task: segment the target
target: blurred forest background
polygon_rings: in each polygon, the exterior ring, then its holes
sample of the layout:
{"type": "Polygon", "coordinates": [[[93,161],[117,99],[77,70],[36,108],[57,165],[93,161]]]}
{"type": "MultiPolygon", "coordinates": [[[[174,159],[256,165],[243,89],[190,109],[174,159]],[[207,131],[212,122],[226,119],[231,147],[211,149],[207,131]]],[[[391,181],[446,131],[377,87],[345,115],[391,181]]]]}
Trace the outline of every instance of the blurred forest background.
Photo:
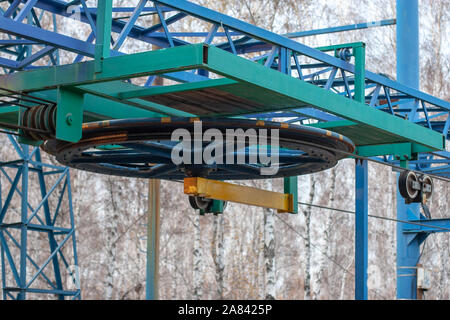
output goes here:
{"type": "MultiPolygon", "coordinates": [[[[229,203],[224,214],[199,216],[189,205],[180,183],[161,181],[161,222],[159,299],[354,299],[354,214],[301,205],[298,215],[276,214],[270,210],[229,203]]],[[[148,180],[100,175],[71,169],[71,175],[82,299],[145,299],[146,236],[148,180]]],[[[395,0],[213,0],[198,0],[194,2],[280,34],[292,32],[395,18],[395,0]]],[[[450,21],[450,0],[420,0],[420,90],[448,101],[450,97],[450,51],[449,47],[450,21]]],[[[396,223],[369,217],[369,299],[396,299],[396,223]]],[[[343,160],[334,168],[323,172],[299,177],[299,202],[354,211],[354,160],[343,160]]],[[[396,70],[395,45],[395,25],[296,39],[302,43],[314,47],[333,44],[363,41],[367,44],[367,70],[386,74],[395,79],[396,70]]],[[[439,233],[430,236],[422,249],[421,264],[432,271],[432,287],[425,295],[425,299],[450,299],[450,233],[439,233]]],[[[396,173],[388,167],[369,163],[369,215],[396,218],[396,173]]],[[[435,190],[429,205],[433,218],[449,217],[449,183],[435,180],[435,190]]],[[[64,19],[59,27],[65,33],[83,40],[89,35],[75,21],[64,19]]],[[[282,192],[282,179],[251,181],[246,184],[282,192]]],[[[4,161],[16,158],[4,134],[0,136],[0,159],[4,161]]],[[[135,42],[126,41],[122,49],[125,53],[153,49],[147,43],[138,48],[135,42]]],[[[206,31],[208,27],[197,20],[187,20],[182,27],[186,30],[206,31]]],[[[60,52],[61,63],[73,62],[72,53],[60,52]]],[[[20,200],[15,198],[10,209],[20,213],[20,200]]],[[[39,253],[39,239],[29,242],[31,249],[39,253]]],[[[2,198],[6,195],[8,183],[2,175],[2,198]]],[[[136,5],[137,1],[114,1],[124,6],[136,5]]],[[[43,153],[45,161],[56,164],[55,160],[43,153]]],[[[138,22],[143,24],[152,17],[142,17],[138,22]]],[[[95,1],[87,1],[88,5],[95,5],[95,1]]]]}

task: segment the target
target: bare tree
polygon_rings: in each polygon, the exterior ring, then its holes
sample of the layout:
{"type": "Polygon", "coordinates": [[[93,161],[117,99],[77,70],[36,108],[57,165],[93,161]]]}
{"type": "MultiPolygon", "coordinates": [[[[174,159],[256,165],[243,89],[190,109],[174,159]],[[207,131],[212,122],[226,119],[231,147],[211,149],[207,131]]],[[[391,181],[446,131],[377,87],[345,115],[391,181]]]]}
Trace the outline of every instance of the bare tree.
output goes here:
{"type": "Polygon", "coordinates": [[[217,295],[219,299],[224,299],[224,272],[225,268],[224,253],[225,246],[224,239],[224,218],[223,214],[218,214],[214,215],[213,226],[213,240],[211,245],[212,249],[212,255],[215,267],[215,275],[217,286],[217,295]]]}
{"type": "Polygon", "coordinates": [[[193,219],[194,227],[194,235],[193,258],[193,296],[196,301],[202,298],[203,288],[203,279],[202,252],[201,235],[200,216],[197,211],[193,219]]]}
{"type": "Polygon", "coordinates": [[[264,211],[264,252],[265,264],[266,286],[265,299],[270,300],[275,299],[275,248],[274,225],[274,210],[266,208],[265,207],[264,211]]]}
{"type": "MultiPolygon", "coordinates": [[[[305,243],[306,259],[304,287],[304,296],[305,300],[311,300],[311,260],[312,256],[311,243],[311,217],[312,207],[308,206],[303,212],[305,218],[306,230],[305,243]]],[[[310,189],[308,202],[312,204],[314,200],[316,185],[316,179],[314,175],[310,175],[310,189]]]]}

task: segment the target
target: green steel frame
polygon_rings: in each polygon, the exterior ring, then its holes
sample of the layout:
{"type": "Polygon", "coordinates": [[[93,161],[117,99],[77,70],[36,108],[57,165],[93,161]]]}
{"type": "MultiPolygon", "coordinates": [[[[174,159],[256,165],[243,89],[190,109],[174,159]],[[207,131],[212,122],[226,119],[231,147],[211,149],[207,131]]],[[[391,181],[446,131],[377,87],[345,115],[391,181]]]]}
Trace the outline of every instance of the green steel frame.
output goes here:
{"type": "MultiPolygon", "coordinates": [[[[60,139],[76,142],[81,138],[82,110],[90,111],[83,96],[87,94],[101,98],[128,104],[163,115],[178,115],[180,111],[148,102],[134,100],[163,92],[168,93],[209,88],[231,87],[242,84],[246,87],[257,92],[265,92],[269,98],[281,100],[279,106],[271,105],[257,111],[285,110],[290,105],[316,108],[338,116],[358,124],[358,130],[370,130],[374,134],[386,136],[385,141],[381,141],[376,145],[384,145],[392,143],[411,143],[428,151],[444,150],[444,139],[442,134],[371,107],[363,103],[334,94],[321,88],[294,78],[209,45],[197,44],[121,56],[102,58],[102,72],[96,72],[96,61],[91,61],[30,71],[13,73],[0,77],[0,87],[17,92],[40,92],[49,100],[56,89],[58,114],[56,134],[60,139]],[[196,69],[203,69],[226,77],[226,79],[209,80],[191,83],[168,86],[163,88],[140,88],[133,85],[124,85],[123,90],[108,94],[105,89],[111,82],[138,77],[196,69]],[[67,119],[70,113],[73,120],[69,125],[67,119]],[[49,95],[45,90],[52,90],[49,95]],[[41,79],[46,79],[44,84],[41,79]]],[[[363,96],[363,86],[355,84],[357,95],[363,96]]],[[[215,116],[234,116],[245,114],[229,114],[225,112],[215,116]]],[[[363,70],[357,65],[356,80],[363,70]]],[[[104,108],[103,117],[109,117],[108,108],[104,108]]],[[[103,101],[93,100],[99,103],[103,101]]]]}
{"type": "MultiPolygon", "coordinates": [[[[450,126],[450,103],[436,98],[403,84],[365,70],[365,46],[362,42],[312,49],[288,38],[348,30],[354,27],[347,26],[281,36],[186,1],[178,0],[141,0],[138,5],[130,10],[114,6],[113,1],[99,0],[98,8],[88,8],[85,0],[69,3],[57,0],[40,0],[34,1],[12,0],[0,19],[0,30],[9,36],[0,49],[0,65],[7,73],[0,77],[0,95],[11,97],[11,91],[15,93],[15,99],[0,103],[0,122],[7,125],[18,123],[24,93],[55,102],[58,108],[56,134],[58,138],[69,141],[79,141],[82,123],[96,120],[164,116],[197,116],[195,112],[152,101],[163,96],[214,90],[255,103],[258,107],[250,112],[225,110],[208,114],[212,116],[252,117],[259,118],[289,118],[288,122],[318,121],[313,126],[329,129],[351,138],[357,146],[357,153],[362,156],[383,156],[386,162],[414,163],[416,169],[425,171],[430,170],[444,176],[450,176],[449,167],[450,155],[444,149],[450,126]],[[79,19],[91,29],[91,34],[87,40],[77,39],[41,28],[40,18],[44,12],[51,13],[55,22],[56,16],[72,18],[67,5],[80,3],[79,19]],[[170,31],[184,17],[194,17],[210,24],[211,28],[207,33],[170,31]],[[120,50],[125,39],[138,40],[164,48],[158,51],[126,54],[120,50]],[[158,15],[161,22],[150,26],[140,24],[138,19],[144,10],[158,15]],[[79,54],[72,64],[59,66],[59,53],[62,49],[79,54]],[[162,87],[152,86],[156,75],[179,82],[179,84],[162,87]],[[132,12],[128,20],[111,17],[113,12],[132,12]],[[147,80],[145,86],[133,84],[131,79],[146,76],[147,80]],[[33,64],[49,56],[49,67],[41,67],[33,64]],[[205,37],[203,44],[193,44],[185,39],[205,37]],[[93,61],[80,62],[84,57],[94,57],[93,61]],[[118,33],[114,42],[110,37],[110,33],[118,33]],[[248,57],[249,53],[259,53],[257,58],[248,57]]],[[[365,240],[357,250],[357,265],[357,299],[367,298],[367,162],[357,163],[357,238],[365,240]]],[[[285,190],[297,195],[295,178],[285,179],[285,190]]],[[[409,24],[399,15],[399,31],[409,24]]],[[[388,20],[376,25],[392,25],[396,20],[388,20]]],[[[402,60],[401,68],[407,68],[410,61],[402,60]]],[[[360,24],[353,28],[368,28],[371,24],[360,24]]],[[[399,0],[398,7],[405,9],[403,0],[399,0]]],[[[408,39],[400,37],[401,44],[408,39]]]]}

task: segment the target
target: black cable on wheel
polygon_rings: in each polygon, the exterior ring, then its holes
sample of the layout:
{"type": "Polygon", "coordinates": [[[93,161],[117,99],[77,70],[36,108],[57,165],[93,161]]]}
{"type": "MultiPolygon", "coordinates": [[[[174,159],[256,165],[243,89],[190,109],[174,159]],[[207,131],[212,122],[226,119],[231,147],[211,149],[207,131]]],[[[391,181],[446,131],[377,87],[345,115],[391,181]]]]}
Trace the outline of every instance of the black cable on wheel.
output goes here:
{"type": "Polygon", "coordinates": [[[416,174],[412,171],[404,170],[406,171],[401,172],[400,177],[399,175],[398,185],[399,191],[402,197],[407,200],[407,201],[412,202],[416,201],[417,197],[420,197],[420,190],[417,189],[412,186],[414,185],[412,184],[420,182],[416,174]]]}
{"type": "MultiPolygon", "coordinates": [[[[48,140],[41,147],[49,153],[55,155],[57,160],[67,166],[98,173],[134,177],[179,180],[187,176],[200,176],[220,180],[229,180],[271,178],[292,176],[312,173],[333,167],[341,159],[354,152],[355,147],[351,140],[339,134],[326,130],[303,126],[274,122],[229,118],[140,118],[94,122],[83,125],[82,139],[76,143],[57,140],[48,140]],[[245,148],[235,151],[232,157],[235,161],[243,153],[245,163],[207,163],[185,164],[174,164],[171,157],[172,149],[180,142],[170,140],[175,129],[184,129],[194,137],[194,123],[201,121],[202,133],[210,129],[216,130],[226,136],[228,130],[241,130],[252,133],[257,140],[261,137],[262,129],[267,129],[268,135],[274,129],[278,130],[279,140],[279,169],[275,174],[268,176],[261,173],[261,169],[270,165],[259,161],[255,163],[250,161],[252,153],[266,147],[271,153],[270,138],[264,146],[260,144],[256,146],[251,144],[251,133],[245,141],[245,148]]],[[[189,158],[194,159],[196,151],[194,147],[189,158]]],[[[202,142],[200,153],[208,145],[202,142]]],[[[223,153],[227,151],[223,146],[223,153]]]]}

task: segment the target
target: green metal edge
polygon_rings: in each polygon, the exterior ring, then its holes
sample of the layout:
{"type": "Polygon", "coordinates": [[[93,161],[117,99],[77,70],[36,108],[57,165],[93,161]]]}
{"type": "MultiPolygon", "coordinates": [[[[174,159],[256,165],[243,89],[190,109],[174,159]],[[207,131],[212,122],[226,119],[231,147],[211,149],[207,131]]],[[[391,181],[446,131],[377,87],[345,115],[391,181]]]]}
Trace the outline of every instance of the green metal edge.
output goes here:
{"type": "Polygon", "coordinates": [[[319,109],[336,115],[343,118],[370,126],[398,136],[404,140],[418,143],[436,150],[442,150],[445,148],[443,144],[443,136],[437,132],[420,126],[403,119],[393,116],[362,103],[340,96],[308,83],[291,77],[265,67],[217,48],[209,46],[207,52],[207,63],[205,68],[221,75],[229,77],[234,80],[247,82],[289,97],[294,98],[319,109]]]}
{"type": "Polygon", "coordinates": [[[137,77],[200,68],[203,64],[203,44],[191,45],[132,54],[105,58],[102,65],[102,72],[96,73],[94,61],[90,61],[59,66],[55,66],[34,70],[18,72],[0,76],[0,88],[5,88],[10,90],[28,92],[53,89],[59,86],[78,86],[93,83],[133,78],[137,77]]]}

